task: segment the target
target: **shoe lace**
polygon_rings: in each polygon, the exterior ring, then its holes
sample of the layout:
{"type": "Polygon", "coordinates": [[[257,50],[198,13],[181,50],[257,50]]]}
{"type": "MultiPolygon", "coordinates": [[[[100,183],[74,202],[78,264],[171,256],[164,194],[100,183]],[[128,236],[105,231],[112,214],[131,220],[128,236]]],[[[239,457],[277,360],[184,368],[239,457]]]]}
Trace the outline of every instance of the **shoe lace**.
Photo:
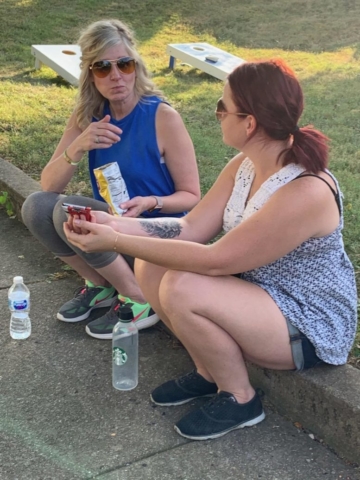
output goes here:
{"type": "Polygon", "coordinates": [[[89,295],[91,293],[90,291],[90,287],[89,287],[86,285],[85,285],[77,288],[74,292],[74,299],[80,299],[78,300],[86,299],[89,295]]]}
{"type": "Polygon", "coordinates": [[[192,379],[196,374],[196,370],[192,370],[194,371],[189,372],[179,379],[179,384],[182,384],[187,383],[188,380],[192,380],[192,379]]]}
{"type": "Polygon", "coordinates": [[[115,298],[115,300],[113,302],[111,309],[112,311],[117,313],[119,309],[123,303],[121,299],[117,298],[115,298]]]}
{"type": "Polygon", "coordinates": [[[212,398],[202,407],[203,411],[207,412],[211,414],[214,414],[216,410],[229,403],[229,400],[233,402],[232,397],[225,397],[218,395],[216,395],[212,398]]]}
{"type": "Polygon", "coordinates": [[[115,297],[112,304],[110,309],[107,313],[103,318],[104,321],[108,321],[106,322],[111,324],[115,316],[117,318],[119,317],[118,312],[120,308],[124,303],[124,302],[121,298],[115,297]]]}

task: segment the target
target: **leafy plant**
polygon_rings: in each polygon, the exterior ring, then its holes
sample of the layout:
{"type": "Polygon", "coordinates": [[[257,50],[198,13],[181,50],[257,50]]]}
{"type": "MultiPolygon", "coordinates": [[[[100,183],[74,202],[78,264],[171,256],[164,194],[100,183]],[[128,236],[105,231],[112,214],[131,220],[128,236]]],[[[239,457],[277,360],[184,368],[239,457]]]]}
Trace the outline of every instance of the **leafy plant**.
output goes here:
{"type": "Polygon", "coordinates": [[[12,203],[9,197],[9,195],[7,191],[2,191],[0,194],[0,205],[4,206],[5,209],[8,216],[14,216],[15,213],[13,204],[12,203]]]}

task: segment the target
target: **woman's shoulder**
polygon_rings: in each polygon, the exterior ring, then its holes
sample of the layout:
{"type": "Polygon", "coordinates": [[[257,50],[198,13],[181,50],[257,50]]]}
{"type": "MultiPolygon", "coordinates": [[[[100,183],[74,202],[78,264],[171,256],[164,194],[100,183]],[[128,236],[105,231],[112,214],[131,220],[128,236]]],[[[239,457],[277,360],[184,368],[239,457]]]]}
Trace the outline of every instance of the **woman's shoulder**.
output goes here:
{"type": "Polygon", "coordinates": [[[158,115],[169,116],[179,116],[179,114],[176,109],[172,107],[169,103],[165,101],[160,99],[160,100],[157,104],[157,111],[158,115]]]}
{"type": "Polygon", "coordinates": [[[230,175],[233,179],[236,183],[245,171],[245,174],[251,174],[253,165],[250,159],[244,154],[241,152],[236,155],[227,163],[223,169],[223,174],[230,175]]]}
{"type": "Polygon", "coordinates": [[[249,171],[253,169],[253,164],[249,158],[242,152],[240,152],[231,159],[228,163],[228,167],[235,172],[235,174],[240,171],[245,171],[243,170],[249,171]]]}
{"type": "Polygon", "coordinates": [[[172,129],[177,127],[183,123],[181,116],[172,106],[165,102],[158,103],[158,106],[156,112],[156,121],[158,126],[163,128],[167,130],[168,128],[172,129]]]}
{"type": "Polygon", "coordinates": [[[297,176],[294,180],[297,180],[296,184],[305,186],[309,189],[317,190],[319,185],[319,178],[322,183],[322,187],[326,183],[333,191],[337,192],[339,189],[339,185],[337,180],[335,176],[328,170],[323,170],[325,171],[320,171],[316,173],[311,172],[307,171],[304,171],[297,176]]]}

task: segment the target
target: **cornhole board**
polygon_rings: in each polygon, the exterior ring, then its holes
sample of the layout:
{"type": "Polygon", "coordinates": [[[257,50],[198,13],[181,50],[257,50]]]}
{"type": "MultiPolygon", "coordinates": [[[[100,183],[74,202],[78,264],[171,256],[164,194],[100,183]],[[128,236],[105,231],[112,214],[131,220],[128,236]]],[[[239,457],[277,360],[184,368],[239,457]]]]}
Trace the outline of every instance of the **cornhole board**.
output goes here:
{"type": "Polygon", "coordinates": [[[206,43],[185,43],[183,44],[168,44],[166,52],[170,55],[169,68],[175,69],[176,59],[179,59],[186,63],[199,69],[223,81],[233,69],[246,61],[225,51],[206,43]]]}
{"type": "Polygon", "coordinates": [[[31,50],[32,55],[35,57],[35,68],[40,69],[42,64],[43,64],[51,68],[72,85],[78,86],[78,82],[80,75],[80,61],[81,51],[79,45],[32,45],[31,50]]]}

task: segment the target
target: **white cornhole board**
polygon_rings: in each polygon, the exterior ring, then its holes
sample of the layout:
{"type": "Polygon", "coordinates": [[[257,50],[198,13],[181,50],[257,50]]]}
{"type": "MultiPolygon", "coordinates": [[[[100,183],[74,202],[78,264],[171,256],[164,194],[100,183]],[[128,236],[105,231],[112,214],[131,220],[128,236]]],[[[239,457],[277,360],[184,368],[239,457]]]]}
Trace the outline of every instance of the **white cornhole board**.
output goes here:
{"type": "Polygon", "coordinates": [[[174,69],[176,61],[175,59],[179,59],[186,63],[199,69],[223,81],[233,69],[246,61],[207,43],[186,43],[184,44],[169,44],[166,51],[170,56],[169,68],[174,69]]]}
{"type": "Polygon", "coordinates": [[[40,69],[42,64],[43,64],[51,68],[62,77],[71,84],[77,86],[80,75],[80,61],[81,51],[79,45],[32,45],[31,50],[32,55],[35,57],[35,69],[40,69]]]}

